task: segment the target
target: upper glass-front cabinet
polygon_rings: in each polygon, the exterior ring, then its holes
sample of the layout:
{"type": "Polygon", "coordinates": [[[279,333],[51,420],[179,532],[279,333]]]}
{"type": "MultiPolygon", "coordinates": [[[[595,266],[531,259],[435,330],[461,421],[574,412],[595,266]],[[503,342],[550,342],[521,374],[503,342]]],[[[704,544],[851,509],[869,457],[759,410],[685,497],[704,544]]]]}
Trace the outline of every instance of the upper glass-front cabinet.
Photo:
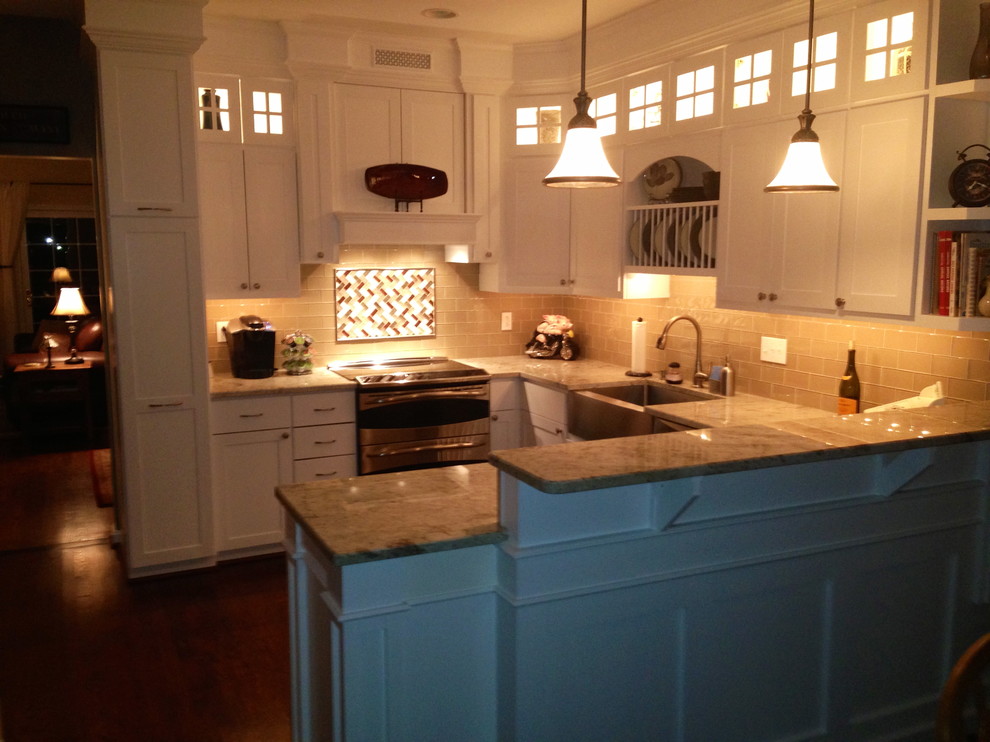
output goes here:
{"type": "Polygon", "coordinates": [[[291,145],[294,141],[291,117],[292,111],[291,83],[284,80],[241,78],[236,76],[215,74],[196,74],[196,87],[198,118],[198,135],[200,139],[219,142],[252,144],[291,145]]]}

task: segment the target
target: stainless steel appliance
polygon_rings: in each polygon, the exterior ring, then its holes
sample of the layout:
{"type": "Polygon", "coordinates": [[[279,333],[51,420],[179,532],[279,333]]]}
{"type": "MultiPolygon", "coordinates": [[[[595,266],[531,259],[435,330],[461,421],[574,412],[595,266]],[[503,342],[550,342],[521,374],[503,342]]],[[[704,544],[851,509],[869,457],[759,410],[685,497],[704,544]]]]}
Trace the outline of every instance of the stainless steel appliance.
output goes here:
{"type": "Polygon", "coordinates": [[[393,358],[385,361],[356,361],[329,365],[330,370],[357,382],[357,422],[360,475],[485,461],[490,450],[489,427],[489,374],[484,370],[442,357],[393,358]]]}

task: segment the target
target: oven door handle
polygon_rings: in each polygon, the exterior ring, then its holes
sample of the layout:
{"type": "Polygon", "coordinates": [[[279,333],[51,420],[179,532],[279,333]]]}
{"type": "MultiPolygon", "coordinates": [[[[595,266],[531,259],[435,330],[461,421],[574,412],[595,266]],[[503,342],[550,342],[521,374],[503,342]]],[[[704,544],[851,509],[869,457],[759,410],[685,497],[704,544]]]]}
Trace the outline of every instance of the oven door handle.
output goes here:
{"type": "Polygon", "coordinates": [[[483,446],[483,443],[473,442],[455,442],[457,443],[435,444],[385,449],[372,455],[378,457],[382,457],[437,450],[464,449],[483,446]]]}
{"type": "Polygon", "coordinates": [[[413,401],[427,399],[485,397],[488,393],[487,388],[475,388],[466,389],[430,390],[415,392],[404,392],[390,394],[385,396],[369,397],[366,401],[370,404],[390,404],[398,402],[413,401]]]}

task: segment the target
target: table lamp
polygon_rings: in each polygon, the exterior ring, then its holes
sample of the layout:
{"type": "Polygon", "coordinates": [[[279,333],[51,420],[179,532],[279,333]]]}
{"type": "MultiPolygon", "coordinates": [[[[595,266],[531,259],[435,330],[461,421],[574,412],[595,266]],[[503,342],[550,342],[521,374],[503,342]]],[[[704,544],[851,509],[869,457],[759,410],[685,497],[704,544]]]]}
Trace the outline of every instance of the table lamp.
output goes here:
{"type": "Polygon", "coordinates": [[[89,311],[84,302],[78,287],[61,287],[57,303],[51,314],[55,316],[65,317],[65,321],[69,336],[70,356],[64,363],[69,364],[78,364],[83,363],[84,359],[78,356],[75,341],[75,336],[78,330],[77,325],[80,317],[88,315],[89,311]]]}

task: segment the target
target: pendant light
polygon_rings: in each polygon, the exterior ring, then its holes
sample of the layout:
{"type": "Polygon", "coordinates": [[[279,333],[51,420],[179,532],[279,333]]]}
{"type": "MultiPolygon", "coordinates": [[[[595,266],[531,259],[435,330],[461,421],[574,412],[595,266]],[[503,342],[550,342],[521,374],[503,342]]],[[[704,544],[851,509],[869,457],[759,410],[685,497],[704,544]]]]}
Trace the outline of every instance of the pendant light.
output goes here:
{"type": "Polygon", "coordinates": [[[811,127],[815,117],[810,108],[811,85],[815,44],[814,29],[814,0],[810,0],[808,40],[808,58],[806,75],[805,108],[798,117],[800,128],[792,138],[783,164],[777,175],[763,190],[769,193],[797,193],[836,192],[840,188],[830,176],[823,161],[819,139],[811,127]]]}
{"type": "Polygon", "coordinates": [[[582,0],[581,53],[581,67],[580,90],[574,101],[577,113],[569,122],[562,152],[556,165],[542,182],[549,187],[570,188],[584,188],[618,186],[620,178],[610,165],[604,152],[595,119],[588,114],[591,100],[585,89],[586,46],[587,26],[587,0],[582,0]]]}

